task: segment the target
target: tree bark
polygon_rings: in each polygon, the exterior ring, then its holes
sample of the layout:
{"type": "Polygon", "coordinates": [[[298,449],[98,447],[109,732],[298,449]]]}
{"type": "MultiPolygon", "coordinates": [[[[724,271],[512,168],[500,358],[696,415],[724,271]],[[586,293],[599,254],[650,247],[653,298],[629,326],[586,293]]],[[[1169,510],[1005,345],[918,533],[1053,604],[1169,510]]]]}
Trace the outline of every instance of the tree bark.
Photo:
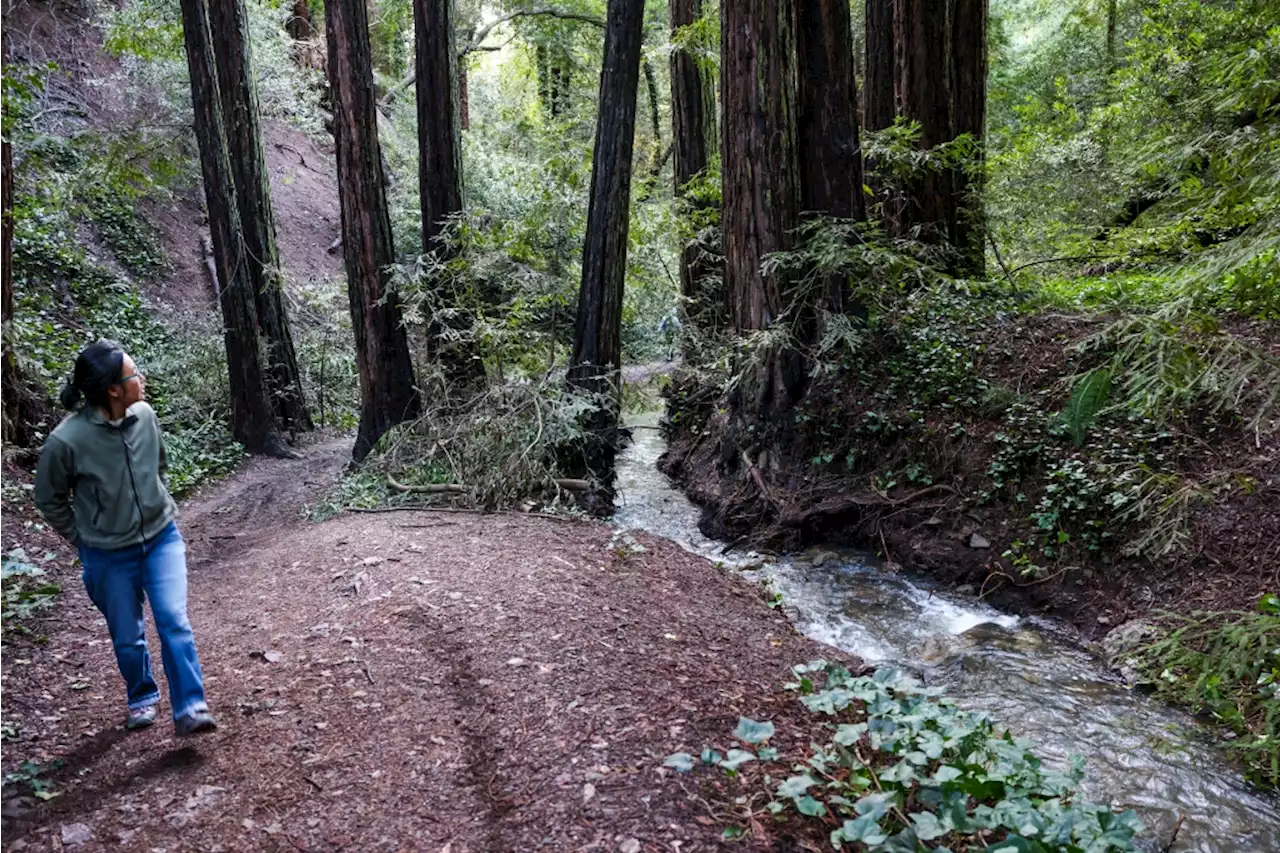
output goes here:
{"type": "Polygon", "coordinates": [[[353,457],[361,461],[388,429],[419,414],[421,406],[398,299],[387,287],[395,257],[376,122],[376,104],[365,0],[327,0],[325,5],[329,76],[334,108],[334,127],[344,253],[361,391],[361,415],[353,457]]]}
{"type": "Polygon", "coordinates": [[[897,113],[895,101],[895,67],[894,16],[895,0],[866,0],[866,72],[863,96],[863,127],[869,131],[882,130],[892,125],[897,113]]]}
{"type": "MultiPolygon", "coordinates": [[[[954,72],[949,52],[951,28],[951,0],[897,0],[894,17],[894,37],[896,68],[896,98],[901,116],[918,123],[920,130],[919,147],[923,150],[932,149],[954,138],[951,110],[951,96],[954,72]]],[[[897,219],[898,232],[925,243],[943,243],[952,240],[956,229],[957,208],[951,173],[947,170],[930,169],[903,183],[897,219]]]]}
{"type": "Polygon", "coordinates": [[[288,431],[306,431],[312,428],[285,303],[283,277],[280,265],[266,160],[262,145],[257,90],[253,80],[245,0],[217,0],[208,7],[223,118],[238,212],[243,233],[248,272],[253,290],[258,327],[265,345],[269,396],[279,425],[288,431]]]}
{"type": "Polygon", "coordinates": [[[974,157],[962,167],[955,170],[952,177],[957,206],[953,243],[959,255],[957,271],[965,276],[982,277],[985,273],[985,221],[983,200],[985,159],[984,151],[988,65],[987,42],[988,0],[953,0],[952,44],[952,128],[954,136],[970,134],[976,146],[974,157]]]}
{"type": "Polygon", "coordinates": [[[585,392],[603,395],[605,402],[587,422],[590,437],[575,460],[579,474],[593,473],[602,486],[596,496],[600,511],[612,509],[618,406],[616,386],[621,362],[621,322],[630,210],[630,192],[645,0],[611,0],[607,14],[604,58],[601,73],[587,225],[572,358],[567,379],[570,387],[585,392]]]}
{"type": "Polygon", "coordinates": [[[796,220],[796,182],[792,10],[790,0],[724,0],[721,24],[723,137],[722,141],[723,221],[726,289],[732,327],[747,332],[769,328],[782,312],[782,287],[777,273],[763,275],[761,265],[766,254],[790,247],[796,220]]]}
{"type": "Polygon", "coordinates": [[[236,196],[218,82],[209,12],[205,0],[180,0],[194,112],[194,125],[199,151],[215,264],[222,287],[220,303],[223,318],[231,401],[233,435],[250,451],[285,455],[286,449],[277,432],[272,407],[268,397],[264,359],[258,338],[258,321],[253,284],[236,196]]]}
{"type": "MultiPolygon", "coordinates": [[[[689,204],[686,189],[688,184],[707,170],[712,152],[718,150],[715,91],[712,73],[684,50],[673,50],[670,60],[675,195],[689,204]]],[[[688,301],[687,313],[696,325],[706,328],[714,324],[714,319],[725,312],[723,282],[714,293],[704,293],[704,285],[718,270],[705,251],[693,241],[682,249],[680,261],[680,279],[682,296],[688,301]]],[[[672,33],[695,22],[702,16],[702,0],[670,0],[669,13],[672,33]]]]}
{"type": "MultiPolygon", "coordinates": [[[[447,264],[454,252],[444,239],[449,220],[463,212],[461,165],[460,102],[457,53],[454,40],[454,0],[414,0],[416,96],[418,124],[419,187],[422,216],[422,251],[447,264]]],[[[483,378],[483,364],[466,344],[446,343],[445,323],[433,318],[427,331],[428,345],[433,356],[439,358],[450,388],[483,378]]],[[[430,283],[439,305],[453,307],[459,304],[447,274],[430,283]]],[[[464,316],[447,324],[464,328],[471,322],[464,316]]]]}
{"type": "MultiPolygon", "coordinates": [[[[772,328],[786,309],[790,288],[780,273],[761,270],[766,254],[792,248],[792,233],[798,221],[794,10],[792,0],[724,0],[721,12],[723,235],[725,262],[725,283],[731,327],[742,333],[772,328]]],[[[802,395],[806,380],[803,358],[798,348],[790,343],[766,351],[745,373],[734,403],[737,420],[767,424],[802,395]]]]}
{"type": "MultiPolygon", "coordinates": [[[[845,219],[865,219],[862,157],[859,143],[853,58],[851,14],[847,0],[796,0],[797,25],[796,34],[798,69],[797,125],[800,203],[803,212],[845,219]]],[[[792,308],[797,315],[797,337],[804,350],[815,344],[820,333],[819,309],[839,314],[845,309],[847,282],[842,276],[828,276],[820,293],[797,294],[804,304],[792,308]]]]}

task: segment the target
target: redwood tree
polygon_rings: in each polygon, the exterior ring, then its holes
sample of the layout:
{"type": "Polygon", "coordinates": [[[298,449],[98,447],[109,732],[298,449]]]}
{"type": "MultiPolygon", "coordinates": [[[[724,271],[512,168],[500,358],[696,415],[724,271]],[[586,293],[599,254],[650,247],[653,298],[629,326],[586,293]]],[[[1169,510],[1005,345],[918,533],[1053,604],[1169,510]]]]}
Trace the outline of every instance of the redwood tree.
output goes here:
{"type": "MultiPolygon", "coordinates": [[[[449,219],[463,211],[461,168],[460,103],[457,50],[455,46],[453,0],[414,0],[415,30],[415,67],[419,162],[419,186],[422,217],[422,249],[424,254],[434,254],[439,261],[447,261],[451,251],[442,238],[449,219]]],[[[445,343],[444,324],[434,320],[428,330],[428,342],[434,354],[439,356],[450,384],[463,383],[483,376],[483,365],[467,346],[445,343]]],[[[452,306],[458,302],[446,275],[431,283],[440,304],[452,306]]]]}
{"type": "Polygon", "coordinates": [[[216,271],[221,285],[220,306],[222,310],[229,377],[233,434],[248,450],[277,454],[288,453],[277,432],[265,376],[264,358],[258,342],[258,321],[253,283],[237,204],[220,96],[207,0],[180,0],[194,112],[194,125],[200,157],[216,271]]]}
{"type": "Polygon", "coordinates": [[[572,358],[568,374],[569,387],[602,395],[609,400],[588,422],[590,438],[575,462],[580,473],[595,473],[604,485],[598,496],[603,510],[612,506],[617,417],[616,383],[621,361],[622,303],[630,212],[630,190],[645,0],[610,0],[607,17],[586,234],[572,358]]]}
{"type": "Polygon", "coordinates": [[[265,155],[262,144],[257,93],[252,74],[247,15],[243,0],[217,0],[208,7],[217,71],[218,85],[237,206],[241,224],[250,280],[253,288],[257,320],[266,349],[269,396],[280,426],[288,430],[308,430],[312,428],[287,313],[265,155]]]}
{"type": "MultiPolygon", "coordinates": [[[[801,209],[807,214],[860,220],[865,218],[862,159],[858,133],[857,102],[854,74],[851,16],[847,0],[796,0],[796,44],[798,68],[797,119],[799,192],[801,209]]],[[[793,330],[798,348],[798,375],[791,381],[803,386],[809,374],[807,354],[821,337],[820,310],[839,313],[845,310],[847,282],[841,275],[826,276],[820,289],[797,290],[790,298],[793,330]]],[[[859,306],[854,306],[854,313],[866,314],[859,306]]],[[[801,388],[790,389],[795,396],[801,388]]]]}
{"type": "MultiPolygon", "coordinates": [[[[676,196],[687,200],[686,186],[706,171],[717,145],[715,89],[711,71],[686,51],[677,49],[672,51],[670,59],[670,74],[672,97],[673,170],[676,196]]],[[[701,305],[700,283],[715,270],[703,249],[692,243],[684,247],[680,261],[680,278],[682,295],[693,302],[692,313],[695,319],[722,308],[723,294],[719,294],[716,305],[701,305]]],[[[702,0],[669,0],[669,14],[672,33],[697,21],[702,15],[702,0]]]]}
{"type": "Polygon", "coordinates": [[[865,8],[866,52],[866,65],[863,95],[863,128],[870,131],[882,130],[892,125],[896,116],[895,87],[894,7],[897,0],[866,0],[865,8]]]}
{"type": "MultiPolygon", "coordinates": [[[[918,124],[920,149],[931,149],[952,140],[955,135],[951,118],[953,71],[949,54],[951,31],[950,13],[952,0],[897,0],[894,12],[894,31],[896,96],[900,114],[918,124]]],[[[951,172],[929,168],[907,182],[902,188],[898,225],[901,232],[924,242],[939,243],[951,239],[955,233],[958,210],[951,172]]]]}
{"type": "Polygon", "coordinates": [[[954,135],[969,134],[976,144],[975,155],[971,158],[967,168],[957,169],[953,175],[958,210],[953,241],[960,254],[958,271],[971,276],[982,276],[985,270],[985,228],[982,175],[984,164],[982,149],[985,127],[988,66],[986,33],[988,17],[988,0],[952,0],[954,5],[951,31],[952,83],[952,127],[954,135]]]}
{"type": "Polygon", "coordinates": [[[777,274],[762,275],[761,266],[766,254],[790,247],[790,235],[797,222],[796,191],[793,42],[790,0],[724,0],[721,12],[721,92],[723,116],[722,159],[725,282],[732,326],[741,332],[769,328],[783,311],[782,286],[777,274]]]}
{"type": "Polygon", "coordinates": [[[344,253],[361,391],[361,415],[353,456],[361,461],[386,430],[417,415],[421,407],[398,298],[388,289],[389,269],[395,258],[376,123],[376,105],[366,7],[363,0],[326,0],[325,9],[329,75],[334,109],[334,128],[344,253]]]}

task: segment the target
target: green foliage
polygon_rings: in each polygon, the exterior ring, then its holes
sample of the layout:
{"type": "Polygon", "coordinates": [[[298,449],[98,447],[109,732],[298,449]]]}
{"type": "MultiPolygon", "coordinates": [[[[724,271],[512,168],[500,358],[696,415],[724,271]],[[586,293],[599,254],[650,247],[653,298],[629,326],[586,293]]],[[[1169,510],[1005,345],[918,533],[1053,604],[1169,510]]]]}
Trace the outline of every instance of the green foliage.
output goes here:
{"type": "MultiPolygon", "coordinates": [[[[44,581],[45,571],[33,563],[23,548],[14,548],[0,558],[0,590],[2,594],[3,629],[5,633],[31,633],[24,623],[34,615],[53,606],[54,600],[61,591],[60,585],[44,581]]],[[[43,559],[47,562],[55,556],[47,553],[43,559]]]]}
{"type": "Polygon", "coordinates": [[[1070,401],[1061,415],[1077,447],[1083,445],[1086,434],[1104,407],[1111,388],[1111,372],[1109,368],[1100,368],[1086,374],[1077,384],[1070,401]]]}
{"type": "Polygon", "coordinates": [[[1199,613],[1188,615],[1167,614],[1162,618],[1163,636],[1139,650],[1138,661],[1161,697],[1199,711],[1206,712],[1236,735],[1225,746],[1243,760],[1255,782],[1272,787],[1280,786],[1280,600],[1272,592],[1262,596],[1255,612],[1199,613]]]}
{"type": "Polygon", "coordinates": [[[16,771],[4,775],[4,785],[15,785],[25,787],[37,798],[44,801],[49,801],[63,792],[54,790],[57,784],[44,776],[48,771],[60,769],[65,763],[59,759],[42,766],[39,762],[28,760],[21,762],[16,771]]]}
{"type": "MultiPolygon", "coordinates": [[[[750,773],[752,788],[758,780],[771,795],[766,808],[776,823],[796,822],[827,834],[831,848],[910,853],[980,848],[1009,853],[1074,853],[1136,850],[1132,838],[1143,827],[1134,814],[1081,800],[1078,790],[1084,771],[1078,758],[1067,773],[1050,772],[1031,751],[1031,743],[1000,734],[986,717],[957,709],[939,688],[928,688],[888,667],[870,676],[855,677],[841,667],[821,660],[792,668],[798,679],[788,687],[818,720],[826,739],[811,734],[807,754],[780,756],[776,748],[756,746],[774,737],[773,725],[742,718],[733,735],[745,746],[722,754],[704,749],[700,763],[719,767],[732,778],[750,773]]],[[[694,756],[680,752],[667,758],[664,764],[684,773],[694,769],[694,756]]]]}

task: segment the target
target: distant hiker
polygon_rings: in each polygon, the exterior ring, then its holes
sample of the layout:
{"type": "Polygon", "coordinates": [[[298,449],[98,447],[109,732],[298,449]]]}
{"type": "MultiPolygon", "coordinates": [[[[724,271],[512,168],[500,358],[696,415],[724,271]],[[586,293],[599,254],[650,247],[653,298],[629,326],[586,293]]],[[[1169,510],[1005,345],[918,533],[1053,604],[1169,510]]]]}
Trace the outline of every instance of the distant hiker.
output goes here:
{"type": "Polygon", "coordinates": [[[674,360],[676,339],[682,327],[678,316],[674,310],[664,315],[657,326],[657,331],[666,349],[666,357],[668,361],[674,360]]]}
{"type": "Polygon", "coordinates": [[[73,412],[48,437],[41,453],[35,486],[35,505],[53,528],[79,549],[86,590],[107,621],[120,671],[126,683],[128,708],[125,728],[138,729],[154,724],[161,696],[153,676],[145,634],[143,600],[148,598],[161,642],[162,659],[177,736],[186,736],[217,728],[205,700],[202,675],[187,611],[186,546],[174,520],[178,509],[162,480],[167,464],[157,413],[145,401],[145,378],[130,356],[112,341],[100,341],[85,348],[77,358],[72,376],[61,395],[63,405],[73,412]]]}

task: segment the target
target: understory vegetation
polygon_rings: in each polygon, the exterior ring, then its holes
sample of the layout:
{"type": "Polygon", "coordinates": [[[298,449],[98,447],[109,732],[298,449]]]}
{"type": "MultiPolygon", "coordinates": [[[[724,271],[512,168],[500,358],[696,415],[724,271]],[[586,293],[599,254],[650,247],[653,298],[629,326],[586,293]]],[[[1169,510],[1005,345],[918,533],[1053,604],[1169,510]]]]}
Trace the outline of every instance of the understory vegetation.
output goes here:
{"type": "Polygon", "coordinates": [[[759,834],[823,839],[836,849],[918,852],[986,849],[992,853],[1100,853],[1136,850],[1131,840],[1143,826],[1132,811],[1116,814],[1110,807],[1083,801],[1078,790],[1084,767],[1077,761],[1065,772],[1050,771],[1033,753],[1033,744],[1000,732],[983,716],[957,709],[939,688],[926,688],[894,668],[882,668],[870,676],[854,676],[840,666],[821,660],[793,667],[797,680],[786,686],[817,720],[788,735],[810,743],[783,753],[772,745],[777,730],[773,722],[741,718],[732,736],[739,745],[722,753],[708,746],[698,758],[683,752],[667,757],[665,765],[687,773],[697,764],[717,768],[728,777],[716,805],[731,815],[725,838],[759,834]]]}
{"type": "Polygon", "coordinates": [[[1280,787],[1280,633],[1280,598],[1269,592],[1258,600],[1255,611],[1199,612],[1188,614],[1165,614],[1162,619],[1163,636],[1142,650],[1137,661],[1144,669],[1149,682],[1161,697],[1210,716],[1229,729],[1232,734],[1225,747],[1244,762],[1255,782],[1263,786],[1280,787]]]}

